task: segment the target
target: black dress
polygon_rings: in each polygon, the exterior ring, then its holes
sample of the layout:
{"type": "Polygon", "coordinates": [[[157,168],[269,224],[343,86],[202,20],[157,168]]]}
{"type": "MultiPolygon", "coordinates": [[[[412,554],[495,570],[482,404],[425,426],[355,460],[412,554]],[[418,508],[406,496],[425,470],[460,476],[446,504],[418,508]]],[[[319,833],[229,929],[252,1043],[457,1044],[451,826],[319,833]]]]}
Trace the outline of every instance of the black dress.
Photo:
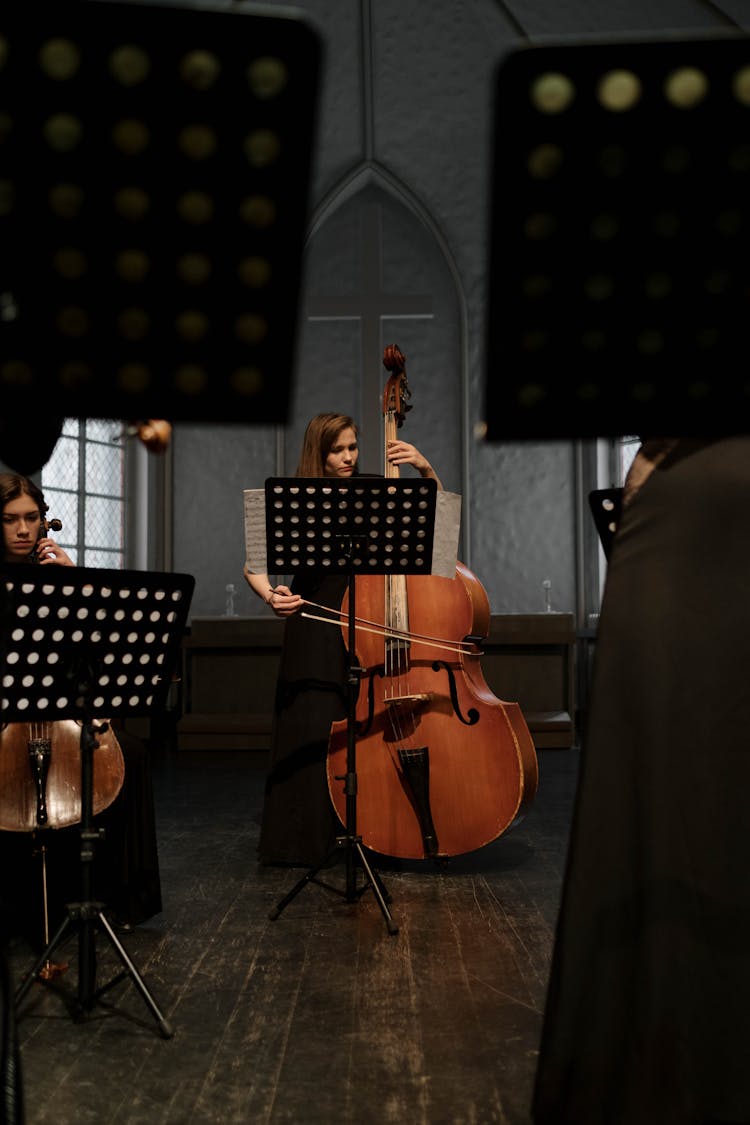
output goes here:
{"type": "MultiPolygon", "coordinates": [[[[307,866],[314,865],[334,847],[336,835],[343,829],[335,813],[328,789],[326,763],[331,722],[347,718],[346,672],[347,654],[339,624],[325,624],[296,614],[286,620],[276,695],[270,764],[267,776],[258,855],[262,862],[307,866]]],[[[296,578],[291,589],[305,598],[327,607],[339,607],[348,584],[345,575],[296,578]]]]}
{"type": "Polygon", "coordinates": [[[534,1103],[536,1125],[704,1125],[708,1122],[750,1122],[750,571],[750,437],[682,444],[652,473],[623,515],[610,563],[600,622],[591,706],[548,993],[534,1103]]]}
{"type": "MultiPolygon", "coordinates": [[[[103,830],[104,836],[95,846],[92,872],[94,897],[103,902],[111,921],[133,924],[143,923],[162,910],[162,904],[152,777],[146,746],[141,740],[115,723],[115,733],[122,750],[125,770],[122,788],[112,804],[92,818],[93,827],[103,830]]],[[[44,948],[44,905],[41,848],[45,849],[47,888],[47,911],[50,937],[65,916],[65,904],[81,900],[80,829],[78,825],[35,833],[0,832],[0,930],[6,937],[23,936],[40,949],[44,948]]]]}

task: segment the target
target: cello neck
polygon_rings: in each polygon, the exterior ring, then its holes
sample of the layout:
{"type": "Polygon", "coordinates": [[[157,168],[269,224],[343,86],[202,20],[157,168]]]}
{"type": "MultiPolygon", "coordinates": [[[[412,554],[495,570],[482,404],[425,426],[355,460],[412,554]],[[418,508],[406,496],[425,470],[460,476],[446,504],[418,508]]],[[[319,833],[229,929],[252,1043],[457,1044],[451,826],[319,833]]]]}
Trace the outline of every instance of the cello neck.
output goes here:
{"type": "Polygon", "coordinates": [[[384,453],[385,475],[389,479],[398,479],[400,474],[398,465],[394,465],[388,461],[387,454],[388,442],[397,440],[397,419],[393,409],[389,409],[384,415],[384,453]]]}
{"type": "MultiPolygon", "coordinates": [[[[385,596],[385,622],[388,629],[393,632],[409,633],[409,620],[406,576],[402,574],[386,575],[384,586],[385,596]]],[[[399,467],[389,462],[387,456],[388,442],[397,440],[398,417],[395,408],[389,407],[384,413],[384,455],[385,475],[387,479],[399,479],[400,475],[399,467]]],[[[385,665],[392,673],[395,668],[403,672],[408,662],[409,641],[404,639],[386,638],[385,643],[385,665]]]]}

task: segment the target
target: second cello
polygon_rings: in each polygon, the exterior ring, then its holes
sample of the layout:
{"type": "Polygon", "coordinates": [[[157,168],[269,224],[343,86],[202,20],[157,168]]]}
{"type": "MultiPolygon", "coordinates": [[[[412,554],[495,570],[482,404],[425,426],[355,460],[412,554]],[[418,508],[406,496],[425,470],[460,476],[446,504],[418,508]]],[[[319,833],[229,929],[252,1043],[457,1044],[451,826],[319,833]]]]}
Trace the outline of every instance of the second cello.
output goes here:
{"type": "MultiPolygon", "coordinates": [[[[493,841],[516,820],[535,795],[539,772],[533,742],[518,704],[497,700],[482,677],[479,643],[489,630],[489,605],[486,592],[473,574],[459,563],[454,579],[408,575],[357,577],[356,657],[364,671],[357,706],[357,737],[358,831],[365,846],[382,854],[406,858],[445,857],[475,850],[493,841]]],[[[384,394],[385,441],[393,440],[404,415],[404,400],[408,393],[403,356],[394,345],[385,350],[384,365],[392,372],[384,394]]],[[[329,791],[338,816],[345,823],[346,799],[339,780],[344,773],[347,738],[346,721],[331,727],[328,761],[329,791]]],[[[398,470],[390,466],[385,476],[398,476],[398,470]]]]}

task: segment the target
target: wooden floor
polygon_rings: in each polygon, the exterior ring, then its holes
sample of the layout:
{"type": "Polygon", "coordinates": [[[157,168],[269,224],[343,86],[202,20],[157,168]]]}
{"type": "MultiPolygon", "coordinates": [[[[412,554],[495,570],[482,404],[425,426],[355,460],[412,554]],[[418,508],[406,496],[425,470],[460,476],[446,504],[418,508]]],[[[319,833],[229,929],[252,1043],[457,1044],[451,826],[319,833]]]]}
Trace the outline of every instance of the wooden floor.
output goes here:
{"type": "MultiPolygon", "coordinates": [[[[414,1123],[418,1125],[527,1125],[545,992],[578,764],[578,751],[540,751],[540,792],[523,822],[486,848],[439,871],[431,864],[393,864],[380,870],[399,932],[392,936],[371,890],[354,903],[315,884],[307,885],[274,922],[268,915],[302,872],[257,866],[255,856],[265,756],[241,753],[209,755],[174,753],[154,763],[164,912],[121,939],[173,1033],[166,1039],[130,976],[110,991],[85,1022],[74,1021],[58,992],[34,983],[18,1011],[26,1125],[233,1123],[414,1123]]],[[[119,968],[107,936],[97,938],[99,983],[107,982],[119,968]]],[[[11,971],[16,984],[35,961],[32,951],[19,942],[10,952],[11,971]]],[[[76,998],[76,938],[65,951],[72,967],[58,982],[67,997],[76,998]]],[[[345,864],[325,872],[332,886],[345,889],[345,864]]]]}

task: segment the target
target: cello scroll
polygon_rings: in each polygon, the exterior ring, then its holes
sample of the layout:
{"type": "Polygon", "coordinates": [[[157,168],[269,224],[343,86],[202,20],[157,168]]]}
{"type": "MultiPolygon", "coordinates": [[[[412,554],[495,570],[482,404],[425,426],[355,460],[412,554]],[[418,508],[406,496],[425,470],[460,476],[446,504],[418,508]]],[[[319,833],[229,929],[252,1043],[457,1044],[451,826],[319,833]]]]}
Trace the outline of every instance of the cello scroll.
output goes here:
{"type": "Polygon", "coordinates": [[[41,553],[41,548],[42,542],[47,536],[50,530],[56,532],[61,530],[63,526],[62,521],[56,518],[49,520],[42,518],[40,526],[39,534],[27,561],[33,564],[38,564],[42,562],[41,553]]]}
{"type": "Polygon", "coordinates": [[[413,408],[409,402],[411,394],[406,375],[406,358],[397,345],[389,345],[384,349],[383,366],[392,373],[385,386],[383,398],[383,414],[386,419],[391,417],[396,428],[400,428],[404,421],[406,413],[413,408]]]}

